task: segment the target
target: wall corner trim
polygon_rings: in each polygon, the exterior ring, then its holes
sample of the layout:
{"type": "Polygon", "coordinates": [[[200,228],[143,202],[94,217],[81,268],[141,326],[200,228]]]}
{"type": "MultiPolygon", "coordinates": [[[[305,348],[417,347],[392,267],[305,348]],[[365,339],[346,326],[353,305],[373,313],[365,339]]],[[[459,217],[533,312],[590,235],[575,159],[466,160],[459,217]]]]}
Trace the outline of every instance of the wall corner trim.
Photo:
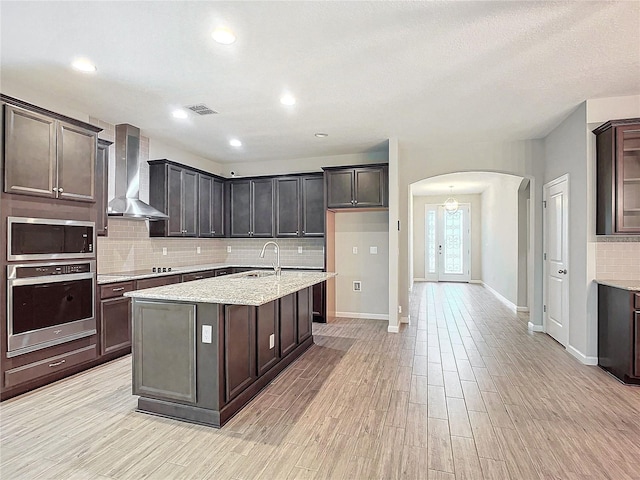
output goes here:
{"type": "Polygon", "coordinates": [[[585,355],[574,347],[569,344],[566,348],[567,352],[580,361],[583,365],[598,365],[598,358],[593,356],[587,356],[585,355]]]}
{"type": "Polygon", "coordinates": [[[528,322],[528,330],[532,332],[544,332],[544,326],[542,325],[533,324],[532,322],[528,322]]]}
{"type": "Polygon", "coordinates": [[[388,330],[387,328],[388,333],[399,333],[399,326],[388,326],[388,330]]]}

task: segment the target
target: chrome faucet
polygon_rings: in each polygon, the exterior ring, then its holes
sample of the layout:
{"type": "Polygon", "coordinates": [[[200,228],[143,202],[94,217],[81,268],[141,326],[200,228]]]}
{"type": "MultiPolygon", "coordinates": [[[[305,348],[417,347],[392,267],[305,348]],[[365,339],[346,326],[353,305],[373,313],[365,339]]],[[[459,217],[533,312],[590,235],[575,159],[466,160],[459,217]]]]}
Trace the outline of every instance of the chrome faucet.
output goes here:
{"type": "Polygon", "coordinates": [[[264,245],[260,254],[260,258],[264,258],[266,247],[271,244],[274,245],[276,251],[277,259],[276,257],[276,262],[273,266],[276,276],[281,276],[280,255],[279,245],[274,241],[269,241],[264,244],[264,245]]]}

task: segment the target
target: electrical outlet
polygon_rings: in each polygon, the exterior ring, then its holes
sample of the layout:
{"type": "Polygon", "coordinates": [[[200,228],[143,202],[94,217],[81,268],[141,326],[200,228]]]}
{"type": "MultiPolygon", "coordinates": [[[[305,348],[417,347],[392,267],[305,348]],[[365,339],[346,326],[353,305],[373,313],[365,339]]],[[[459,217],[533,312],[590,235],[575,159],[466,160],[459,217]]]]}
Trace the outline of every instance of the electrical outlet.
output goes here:
{"type": "Polygon", "coordinates": [[[166,256],[168,252],[167,247],[163,247],[162,250],[162,255],[165,256],[166,256]]]}
{"type": "Polygon", "coordinates": [[[228,245],[227,248],[227,253],[231,253],[232,250],[230,245],[228,245]]]}
{"type": "Polygon", "coordinates": [[[275,344],[275,335],[273,334],[271,334],[269,338],[269,348],[272,349],[274,348],[275,344]]]}
{"type": "Polygon", "coordinates": [[[370,246],[370,254],[377,254],[378,252],[377,246],[370,246]]]}
{"type": "Polygon", "coordinates": [[[302,254],[303,252],[303,248],[302,246],[298,246],[298,254],[302,254]]]}
{"type": "Polygon", "coordinates": [[[199,246],[197,246],[196,251],[197,254],[201,254],[201,247],[199,246]]]}
{"type": "Polygon", "coordinates": [[[353,247],[352,248],[352,253],[354,254],[358,254],[358,248],[359,247],[355,246],[353,247]]]}
{"type": "Polygon", "coordinates": [[[402,306],[400,305],[398,305],[398,314],[402,314],[402,306]]]}
{"type": "Polygon", "coordinates": [[[210,325],[203,325],[202,328],[202,343],[212,343],[212,326],[210,325]]]}
{"type": "Polygon", "coordinates": [[[361,291],[361,281],[353,281],[353,291],[357,292],[361,291]]]}

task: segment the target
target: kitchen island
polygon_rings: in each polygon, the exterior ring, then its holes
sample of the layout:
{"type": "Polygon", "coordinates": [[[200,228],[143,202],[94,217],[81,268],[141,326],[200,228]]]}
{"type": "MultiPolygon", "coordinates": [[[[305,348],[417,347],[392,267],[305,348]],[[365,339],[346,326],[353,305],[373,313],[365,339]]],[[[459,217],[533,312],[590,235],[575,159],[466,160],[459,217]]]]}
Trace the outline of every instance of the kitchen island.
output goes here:
{"type": "Polygon", "coordinates": [[[220,427],[285,368],[313,344],[312,327],[312,286],[336,275],[328,272],[283,272],[278,277],[274,272],[251,271],[236,274],[129,292],[124,295],[132,298],[133,344],[133,394],[139,395],[137,410],[191,422],[220,427]]]}

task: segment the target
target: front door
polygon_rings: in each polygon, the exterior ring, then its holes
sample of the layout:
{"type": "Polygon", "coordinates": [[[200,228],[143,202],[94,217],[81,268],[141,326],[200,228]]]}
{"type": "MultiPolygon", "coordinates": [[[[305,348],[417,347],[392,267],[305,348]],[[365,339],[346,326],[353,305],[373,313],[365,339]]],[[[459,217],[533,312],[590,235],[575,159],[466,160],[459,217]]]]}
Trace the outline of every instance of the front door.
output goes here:
{"type": "Polygon", "coordinates": [[[442,205],[426,205],[425,215],[425,277],[427,281],[470,282],[470,205],[460,205],[455,213],[447,212],[442,205]]]}
{"type": "Polygon", "coordinates": [[[569,299],[568,264],[568,195],[569,191],[568,176],[564,175],[544,186],[544,249],[545,271],[545,302],[544,313],[545,331],[566,348],[568,341],[569,299]]]}

